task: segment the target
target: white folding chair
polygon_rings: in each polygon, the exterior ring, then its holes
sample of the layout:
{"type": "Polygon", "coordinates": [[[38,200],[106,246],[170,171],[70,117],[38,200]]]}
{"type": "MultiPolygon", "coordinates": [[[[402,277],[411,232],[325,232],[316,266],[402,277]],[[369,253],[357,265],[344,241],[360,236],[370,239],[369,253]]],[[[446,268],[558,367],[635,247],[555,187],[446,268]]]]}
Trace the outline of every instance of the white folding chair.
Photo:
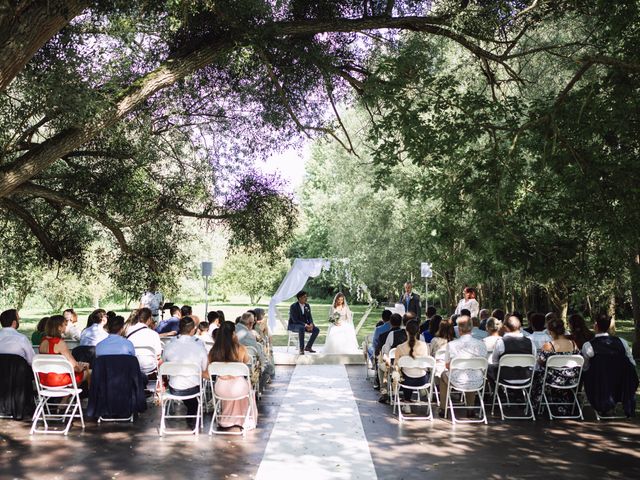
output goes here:
{"type": "Polygon", "coordinates": [[[249,368],[246,364],[238,362],[212,362],[208,368],[209,374],[211,378],[209,382],[211,393],[214,403],[214,409],[211,423],[209,431],[209,435],[218,434],[245,435],[247,430],[255,428],[257,421],[257,409],[255,403],[255,394],[250,379],[250,373],[249,368]],[[215,393],[215,379],[220,376],[242,377],[247,381],[248,393],[235,397],[224,397],[215,393]],[[223,416],[220,411],[224,401],[237,401],[245,398],[248,400],[248,406],[246,414],[242,416],[223,416]],[[215,428],[218,418],[223,418],[227,419],[234,418],[242,422],[243,427],[241,432],[219,431],[215,428]]]}
{"type": "Polygon", "coordinates": [[[551,421],[555,418],[566,419],[584,419],[583,414],[578,396],[578,392],[584,363],[584,358],[580,355],[554,355],[547,358],[542,387],[542,397],[539,409],[540,414],[545,405],[551,421]],[[571,370],[575,368],[579,368],[579,372],[573,383],[565,385],[557,385],[552,382],[548,383],[548,372],[553,371],[571,370]],[[568,402],[550,402],[550,396],[553,400],[553,390],[571,392],[574,401],[568,402]],[[573,412],[577,407],[578,415],[554,415],[550,406],[571,406],[573,412]],[[549,396],[546,395],[549,390],[549,396]]]}
{"type": "Polygon", "coordinates": [[[531,390],[533,382],[534,371],[536,360],[534,356],[530,354],[506,354],[501,356],[499,361],[491,413],[494,414],[495,405],[497,400],[502,420],[509,419],[528,419],[535,420],[535,415],[531,399],[531,390]],[[522,378],[520,383],[514,383],[514,381],[504,380],[501,378],[501,374],[505,368],[519,368],[528,369],[528,376],[522,378]],[[504,414],[504,407],[515,407],[520,406],[524,407],[524,416],[510,416],[504,414]],[[523,398],[523,402],[515,402],[510,400],[509,395],[510,390],[522,392],[523,398]],[[505,397],[505,401],[503,404],[500,394],[500,390],[504,391],[505,397]]]}
{"type": "Polygon", "coordinates": [[[445,369],[445,364],[446,348],[444,347],[434,352],[433,356],[435,360],[434,375],[438,380],[438,382],[434,382],[434,388],[433,392],[438,407],[440,407],[440,398],[439,391],[440,387],[439,384],[439,379],[442,373],[445,369]]]}
{"type": "Polygon", "coordinates": [[[403,384],[400,379],[394,387],[394,394],[395,398],[394,405],[394,413],[397,406],[398,412],[398,419],[401,424],[405,420],[429,420],[433,421],[433,414],[431,402],[431,397],[433,393],[435,370],[435,359],[432,357],[425,357],[413,358],[409,356],[404,356],[398,359],[397,366],[400,372],[405,368],[414,368],[424,370],[428,378],[427,382],[419,386],[410,386],[403,384]],[[418,416],[404,417],[402,409],[403,404],[417,407],[422,406],[428,406],[428,416],[418,416]],[[401,399],[401,389],[403,387],[417,394],[417,401],[406,402],[401,399]],[[425,401],[421,400],[421,392],[426,390],[425,401]]]}
{"type": "Polygon", "coordinates": [[[168,389],[160,393],[161,418],[159,432],[160,437],[166,434],[181,434],[188,433],[197,435],[203,426],[203,397],[202,372],[200,366],[193,363],[165,362],[159,366],[159,378],[166,376],[171,377],[179,376],[188,377],[196,377],[199,379],[198,392],[190,395],[179,395],[170,393],[168,389]],[[184,415],[170,414],[171,403],[175,401],[189,400],[190,399],[196,399],[198,403],[196,415],[184,415]],[[166,419],[178,419],[196,418],[195,426],[193,430],[168,430],[166,426],[166,419]]]}
{"type": "Polygon", "coordinates": [[[82,389],[77,386],[74,370],[70,362],[61,355],[47,354],[39,354],[34,356],[32,366],[38,397],[38,403],[34,413],[30,434],[38,433],[67,435],[74,418],[80,418],[82,428],[85,428],[80,397],[82,389]],[[65,386],[52,387],[44,385],[40,382],[39,373],[69,374],[71,383],[65,386]],[[66,427],[62,430],[50,429],[49,422],[53,420],[66,421],[66,427]],[[55,414],[51,412],[51,407],[65,408],[64,412],[55,414]],[[38,420],[43,420],[44,429],[37,429],[38,420]],[[70,396],[68,404],[61,404],[60,400],[70,396]]]}
{"type": "MultiPolygon", "coordinates": [[[[287,354],[289,351],[290,346],[294,346],[298,352],[299,348],[299,333],[297,332],[292,331],[288,330],[288,335],[287,354]]],[[[312,332],[309,332],[305,331],[305,345],[306,343],[308,334],[310,337],[311,333],[312,332]]]]}
{"type": "Polygon", "coordinates": [[[377,374],[376,371],[375,364],[369,356],[368,349],[371,344],[373,336],[371,333],[364,338],[362,347],[365,361],[365,379],[368,380],[375,379],[377,374]]]}
{"type": "Polygon", "coordinates": [[[259,351],[254,347],[249,345],[244,347],[245,348],[250,358],[250,362],[247,364],[251,372],[250,379],[255,392],[257,393],[258,397],[262,396],[260,388],[262,368],[260,362],[259,351]]]}
{"type": "Polygon", "coordinates": [[[389,399],[391,406],[394,406],[395,399],[393,394],[394,390],[394,384],[395,380],[393,377],[396,348],[392,348],[388,354],[389,362],[390,366],[387,372],[387,390],[389,394],[389,399]]]}
{"type": "Polygon", "coordinates": [[[159,361],[154,349],[148,346],[135,346],[135,353],[140,365],[153,365],[153,370],[152,370],[146,374],[148,375],[156,373],[156,379],[148,380],[145,390],[153,393],[154,397],[158,398],[161,387],[160,377],[158,370],[159,361]]]}
{"type": "Polygon", "coordinates": [[[488,423],[483,397],[486,380],[486,375],[488,364],[487,359],[483,357],[474,357],[470,358],[453,358],[450,363],[445,402],[445,418],[447,418],[449,408],[453,423],[488,423]],[[482,378],[482,382],[480,386],[476,388],[457,385],[452,381],[453,373],[458,370],[478,370],[481,374],[482,378]],[[482,413],[482,417],[479,419],[459,420],[455,415],[455,409],[479,409],[482,413]],[[480,406],[466,405],[466,398],[464,393],[476,392],[478,395],[480,406]],[[454,391],[462,393],[463,405],[454,405],[450,395],[454,391]]]}

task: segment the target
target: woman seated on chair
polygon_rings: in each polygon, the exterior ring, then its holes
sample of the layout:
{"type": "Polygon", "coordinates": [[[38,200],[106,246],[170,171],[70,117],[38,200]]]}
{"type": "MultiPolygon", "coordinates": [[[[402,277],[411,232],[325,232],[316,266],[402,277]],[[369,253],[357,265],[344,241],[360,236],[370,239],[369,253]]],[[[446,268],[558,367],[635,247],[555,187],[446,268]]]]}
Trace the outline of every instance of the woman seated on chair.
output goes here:
{"type": "MultiPolygon", "coordinates": [[[[45,326],[45,335],[40,343],[39,350],[40,354],[58,354],[67,359],[74,369],[76,382],[79,386],[83,381],[88,380],[89,373],[88,370],[89,364],[82,362],[76,362],[71,352],[65,342],[62,338],[66,328],[66,321],[64,317],[60,315],[55,315],[50,317],[45,326]]],[[[39,373],[40,381],[42,385],[52,387],[70,385],[72,381],[69,374],[50,373],[39,373]]]]}
{"type": "MultiPolygon", "coordinates": [[[[235,333],[235,326],[234,322],[224,321],[217,330],[216,339],[212,348],[209,353],[209,362],[234,362],[247,363],[251,360],[244,346],[240,344],[235,333]]],[[[227,431],[242,431],[242,422],[245,417],[250,406],[249,400],[245,398],[240,400],[226,401],[221,401],[221,411],[219,417],[219,429],[227,431]]],[[[238,397],[249,393],[249,385],[246,379],[241,377],[225,376],[218,376],[215,381],[214,391],[216,395],[223,397],[238,397]]]]}
{"type": "MultiPolygon", "coordinates": [[[[407,341],[397,346],[395,356],[397,365],[400,358],[404,356],[409,356],[412,358],[429,357],[429,345],[425,342],[418,339],[419,331],[419,324],[417,320],[411,320],[406,324],[407,341]]],[[[403,378],[402,383],[408,386],[419,386],[423,385],[429,381],[425,372],[425,370],[417,368],[405,368],[400,372],[403,378]]],[[[405,402],[411,402],[413,390],[406,388],[402,388],[405,402]]]]}
{"type": "MultiPolygon", "coordinates": [[[[487,321],[486,326],[486,330],[489,335],[483,339],[482,339],[489,353],[492,353],[495,347],[495,345],[498,339],[501,338],[500,333],[502,329],[503,324],[500,320],[494,317],[490,317],[487,321]]],[[[492,355],[489,355],[488,360],[490,365],[493,363],[492,355]]]]}
{"type": "MultiPolygon", "coordinates": [[[[535,409],[537,408],[542,398],[542,388],[545,372],[546,363],[549,357],[556,355],[576,355],[580,353],[574,341],[566,338],[564,322],[558,318],[552,318],[547,325],[547,329],[553,341],[544,344],[538,355],[538,362],[531,393],[531,399],[535,409]]],[[[574,384],[581,370],[580,366],[569,369],[555,369],[549,370],[547,378],[547,384],[559,386],[574,384]]],[[[548,399],[553,402],[564,402],[571,403],[573,399],[571,392],[567,390],[561,390],[555,389],[553,399],[548,399]]],[[[563,406],[558,406],[561,415],[565,414],[563,406]]]]}

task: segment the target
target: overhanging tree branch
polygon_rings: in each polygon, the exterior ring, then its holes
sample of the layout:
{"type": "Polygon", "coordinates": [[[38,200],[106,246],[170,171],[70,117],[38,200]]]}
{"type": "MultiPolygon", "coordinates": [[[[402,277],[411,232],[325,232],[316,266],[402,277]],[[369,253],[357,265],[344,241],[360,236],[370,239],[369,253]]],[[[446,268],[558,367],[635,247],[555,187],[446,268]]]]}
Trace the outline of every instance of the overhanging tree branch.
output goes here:
{"type": "Polygon", "coordinates": [[[52,240],[47,231],[28,210],[18,203],[11,199],[3,198],[0,201],[0,206],[20,219],[25,223],[40,243],[48,255],[55,260],[60,261],[63,259],[62,253],[57,243],[52,240]]]}

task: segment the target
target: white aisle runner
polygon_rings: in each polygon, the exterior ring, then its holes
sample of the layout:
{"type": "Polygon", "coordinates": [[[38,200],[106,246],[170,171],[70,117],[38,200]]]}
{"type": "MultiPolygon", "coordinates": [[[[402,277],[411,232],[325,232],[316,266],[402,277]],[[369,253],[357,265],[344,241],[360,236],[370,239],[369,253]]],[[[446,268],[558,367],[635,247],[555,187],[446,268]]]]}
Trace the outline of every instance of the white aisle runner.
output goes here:
{"type": "Polygon", "coordinates": [[[294,480],[361,479],[371,480],[377,478],[357,406],[350,385],[345,367],[341,365],[297,365],[293,374],[257,474],[257,480],[294,480]]]}

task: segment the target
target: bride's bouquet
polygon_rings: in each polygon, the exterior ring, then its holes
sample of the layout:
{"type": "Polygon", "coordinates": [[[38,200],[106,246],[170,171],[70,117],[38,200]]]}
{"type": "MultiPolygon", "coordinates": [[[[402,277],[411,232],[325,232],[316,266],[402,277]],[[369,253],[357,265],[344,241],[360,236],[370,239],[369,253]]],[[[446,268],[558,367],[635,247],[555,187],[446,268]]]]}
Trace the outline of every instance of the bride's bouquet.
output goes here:
{"type": "Polygon", "coordinates": [[[335,325],[340,325],[340,313],[338,312],[334,312],[329,318],[329,323],[335,325]]]}

